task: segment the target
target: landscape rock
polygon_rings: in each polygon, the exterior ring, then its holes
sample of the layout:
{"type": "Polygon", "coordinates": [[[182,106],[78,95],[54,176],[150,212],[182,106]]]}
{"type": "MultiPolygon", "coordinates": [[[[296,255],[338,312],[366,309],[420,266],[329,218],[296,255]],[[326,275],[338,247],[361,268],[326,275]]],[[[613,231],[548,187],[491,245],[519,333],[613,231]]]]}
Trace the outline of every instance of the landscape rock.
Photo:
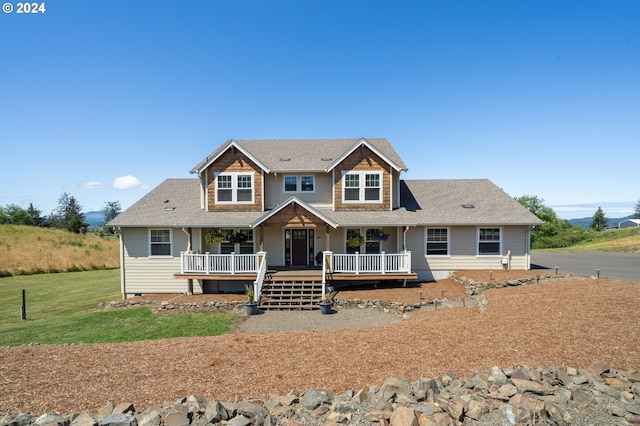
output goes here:
{"type": "Polygon", "coordinates": [[[103,419],[99,422],[99,426],[137,426],[137,421],[136,417],[130,414],[113,414],[103,419]]]}
{"type": "Polygon", "coordinates": [[[473,426],[504,425],[617,425],[640,424],[640,402],[636,372],[619,371],[601,363],[593,363],[588,369],[579,371],[569,367],[526,367],[508,368],[492,367],[490,371],[471,374],[465,379],[448,372],[436,378],[420,378],[411,383],[399,377],[389,377],[381,386],[373,385],[367,390],[349,390],[336,395],[310,388],[300,396],[292,392],[286,395],[274,395],[265,400],[249,399],[229,401],[207,401],[203,396],[191,395],[165,405],[150,405],[144,413],[137,412],[131,403],[109,403],[99,409],[95,416],[87,413],[65,417],[55,413],[46,413],[36,418],[25,412],[9,413],[0,419],[0,426],[206,426],[214,425],[308,426],[366,425],[386,426],[469,425],[473,426]],[[100,420],[100,414],[112,413],[100,420]]]}

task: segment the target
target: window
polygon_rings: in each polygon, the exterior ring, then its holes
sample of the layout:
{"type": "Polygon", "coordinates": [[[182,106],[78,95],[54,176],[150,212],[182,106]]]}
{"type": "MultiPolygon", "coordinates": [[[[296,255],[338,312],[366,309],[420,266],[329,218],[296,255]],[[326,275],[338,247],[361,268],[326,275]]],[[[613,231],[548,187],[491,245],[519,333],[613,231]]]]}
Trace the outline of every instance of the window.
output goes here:
{"type": "Polygon", "coordinates": [[[227,203],[253,203],[253,174],[241,173],[224,173],[216,176],[216,203],[220,204],[227,203]]]}
{"type": "Polygon", "coordinates": [[[150,256],[171,256],[171,231],[168,229],[153,229],[149,231],[149,250],[150,256]]]}
{"type": "Polygon", "coordinates": [[[306,176],[285,176],[284,181],[284,192],[313,192],[315,188],[314,183],[314,176],[304,175],[306,176]]]}
{"type": "Polygon", "coordinates": [[[284,184],[284,188],[285,192],[296,192],[297,190],[297,176],[285,176],[284,184]]]}
{"type": "Polygon", "coordinates": [[[310,192],[314,191],[314,177],[312,176],[302,176],[301,179],[301,191],[306,192],[310,192]]]}
{"type": "Polygon", "coordinates": [[[381,251],[381,242],[378,236],[379,234],[379,229],[366,229],[365,236],[365,252],[368,254],[379,254],[381,251]]]}
{"type": "Polygon", "coordinates": [[[233,252],[241,254],[251,254],[254,252],[253,243],[253,231],[250,229],[222,229],[221,232],[225,239],[226,240],[220,243],[220,254],[229,254],[233,252]]]}
{"type": "Polygon", "coordinates": [[[478,255],[501,255],[501,228],[479,228],[478,233],[478,255]]]}
{"type": "Polygon", "coordinates": [[[370,173],[366,172],[349,172],[344,175],[343,184],[343,200],[346,202],[381,202],[381,173],[379,172],[370,173]]]}
{"type": "Polygon", "coordinates": [[[427,228],[426,245],[426,256],[449,256],[448,228],[427,228]]]}

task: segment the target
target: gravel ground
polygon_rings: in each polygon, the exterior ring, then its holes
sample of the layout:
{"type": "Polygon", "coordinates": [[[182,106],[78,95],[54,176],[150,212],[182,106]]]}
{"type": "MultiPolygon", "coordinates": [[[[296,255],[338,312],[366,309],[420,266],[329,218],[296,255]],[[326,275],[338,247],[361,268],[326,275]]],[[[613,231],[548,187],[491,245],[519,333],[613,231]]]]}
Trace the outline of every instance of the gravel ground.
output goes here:
{"type": "Polygon", "coordinates": [[[346,308],[334,307],[333,314],[323,315],[316,311],[263,311],[254,316],[240,316],[234,325],[233,332],[238,333],[268,333],[294,331],[332,329],[365,328],[376,327],[390,324],[403,320],[402,316],[390,312],[386,313],[378,309],[368,308],[346,308]]]}

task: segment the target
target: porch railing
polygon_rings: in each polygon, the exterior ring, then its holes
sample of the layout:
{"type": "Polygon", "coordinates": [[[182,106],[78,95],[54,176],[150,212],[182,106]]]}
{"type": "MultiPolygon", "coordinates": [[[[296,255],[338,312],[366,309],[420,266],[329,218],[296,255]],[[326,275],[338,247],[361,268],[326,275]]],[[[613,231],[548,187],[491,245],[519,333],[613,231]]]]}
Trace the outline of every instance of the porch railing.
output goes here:
{"type": "Polygon", "coordinates": [[[183,251],[181,254],[181,273],[210,274],[226,274],[249,273],[258,273],[258,254],[238,254],[234,253],[226,254],[213,254],[207,253],[201,254],[183,251]]]}
{"type": "Polygon", "coordinates": [[[377,254],[362,254],[357,252],[353,254],[336,254],[326,250],[323,254],[323,281],[325,281],[326,273],[335,272],[354,273],[352,274],[371,273],[381,274],[392,273],[411,273],[411,251],[406,251],[399,253],[393,253],[389,254],[384,252],[377,254]]]}
{"type": "Polygon", "coordinates": [[[254,301],[259,302],[264,281],[267,269],[266,252],[257,252],[258,262],[258,274],[253,284],[254,286],[254,301]]]}

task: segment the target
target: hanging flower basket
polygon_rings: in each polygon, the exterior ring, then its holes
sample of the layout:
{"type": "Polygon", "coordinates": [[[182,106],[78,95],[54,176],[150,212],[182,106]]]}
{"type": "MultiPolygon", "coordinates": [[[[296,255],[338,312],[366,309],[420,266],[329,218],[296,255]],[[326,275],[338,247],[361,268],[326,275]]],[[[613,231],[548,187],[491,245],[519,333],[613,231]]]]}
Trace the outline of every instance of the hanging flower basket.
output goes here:
{"type": "Polygon", "coordinates": [[[233,232],[229,237],[229,242],[232,243],[244,243],[248,240],[248,236],[245,234],[241,232],[233,232]]]}
{"type": "Polygon", "coordinates": [[[348,238],[347,243],[348,247],[353,248],[357,248],[363,245],[365,241],[363,236],[359,234],[355,234],[348,238]]]}
{"type": "Polygon", "coordinates": [[[381,229],[374,230],[373,237],[378,240],[383,241],[387,240],[389,236],[388,232],[385,232],[385,231],[381,229]]]}
{"type": "Polygon", "coordinates": [[[219,229],[210,229],[205,236],[205,241],[207,244],[211,244],[218,243],[226,241],[226,237],[223,235],[219,229]]]}

